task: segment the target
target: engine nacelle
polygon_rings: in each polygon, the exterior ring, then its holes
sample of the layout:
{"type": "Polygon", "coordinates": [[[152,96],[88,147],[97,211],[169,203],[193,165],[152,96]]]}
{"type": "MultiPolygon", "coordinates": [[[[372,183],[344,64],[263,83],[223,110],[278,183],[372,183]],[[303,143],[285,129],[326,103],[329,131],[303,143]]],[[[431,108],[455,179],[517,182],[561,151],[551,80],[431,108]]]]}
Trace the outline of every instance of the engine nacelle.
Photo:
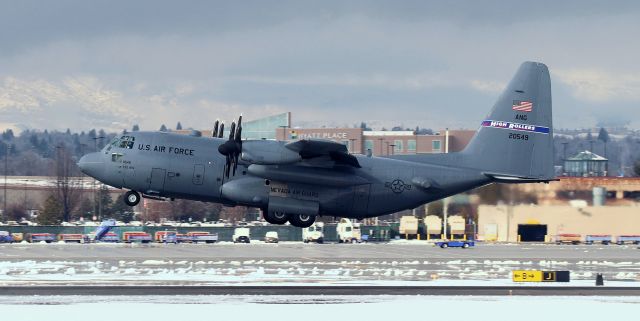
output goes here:
{"type": "Polygon", "coordinates": [[[261,207],[267,204],[269,197],[268,189],[265,186],[264,179],[253,177],[244,177],[223,184],[221,188],[221,194],[226,198],[235,202],[242,204],[252,205],[257,207],[261,207]]]}
{"type": "Polygon", "coordinates": [[[254,141],[246,141],[242,143],[242,150],[241,159],[252,164],[269,165],[288,164],[297,162],[301,160],[300,154],[285,147],[285,142],[262,140],[258,140],[254,141]]]}

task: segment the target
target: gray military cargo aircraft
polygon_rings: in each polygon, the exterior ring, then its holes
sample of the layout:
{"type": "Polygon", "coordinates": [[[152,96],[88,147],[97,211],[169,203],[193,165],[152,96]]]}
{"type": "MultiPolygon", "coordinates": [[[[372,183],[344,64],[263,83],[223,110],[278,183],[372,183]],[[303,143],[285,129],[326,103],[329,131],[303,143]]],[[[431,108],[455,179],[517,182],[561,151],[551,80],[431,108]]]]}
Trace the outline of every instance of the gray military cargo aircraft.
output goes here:
{"type": "Polygon", "coordinates": [[[134,132],[117,137],[101,151],[84,155],[77,164],[83,172],[108,185],[129,189],[124,202],[134,207],[142,198],[169,199],[179,198],[220,203],[228,206],[243,205],[262,209],[264,218],[268,223],[308,227],[320,216],[359,218],[374,217],[412,208],[491,183],[517,183],[548,182],[554,179],[552,109],[549,69],[542,63],[524,62],[501,95],[467,147],[462,152],[441,154],[396,155],[387,157],[376,157],[349,154],[344,144],[322,140],[300,140],[292,142],[265,140],[242,140],[242,115],[237,124],[231,123],[228,139],[223,138],[224,126],[216,121],[212,137],[161,132],[134,132]]]}

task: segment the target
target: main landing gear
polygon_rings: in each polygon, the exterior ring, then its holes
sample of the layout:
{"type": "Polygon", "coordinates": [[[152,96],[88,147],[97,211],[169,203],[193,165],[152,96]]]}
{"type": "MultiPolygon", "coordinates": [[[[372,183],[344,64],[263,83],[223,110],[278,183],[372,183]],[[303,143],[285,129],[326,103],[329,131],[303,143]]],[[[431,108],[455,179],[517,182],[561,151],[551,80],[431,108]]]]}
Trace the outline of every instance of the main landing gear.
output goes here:
{"type": "Polygon", "coordinates": [[[280,212],[271,212],[265,211],[263,215],[264,218],[268,223],[281,225],[289,221],[291,225],[302,228],[310,227],[315,222],[316,216],[303,214],[288,214],[280,212]]]}
{"type": "Polygon", "coordinates": [[[125,193],[124,201],[126,205],[131,206],[135,206],[139,203],[141,198],[140,194],[134,191],[129,191],[125,193]]]}

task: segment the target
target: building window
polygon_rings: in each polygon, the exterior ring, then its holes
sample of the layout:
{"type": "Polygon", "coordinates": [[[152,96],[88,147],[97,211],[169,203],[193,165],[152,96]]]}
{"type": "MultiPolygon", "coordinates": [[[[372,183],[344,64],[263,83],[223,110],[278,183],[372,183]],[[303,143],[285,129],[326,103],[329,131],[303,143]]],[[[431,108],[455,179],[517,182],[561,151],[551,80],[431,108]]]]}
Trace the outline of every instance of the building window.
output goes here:
{"type": "Polygon", "coordinates": [[[441,140],[433,140],[432,143],[432,151],[435,152],[441,152],[441,140]]]}
{"type": "Polygon", "coordinates": [[[407,143],[407,151],[410,152],[415,152],[416,150],[416,140],[408,140],[407,143]]]}
{"type": "Polygon", "coordinates": [[[373,152],[374,147],[374,143],[373,140],[365,140],[365,153],[366,151],[367,150],[371,150],[373,152]]]}
{"type": "Polygon", "coordinates": [[[394,140],[394,153],[402,153],[404,150],[403,141],[401,140],[394,140]]]}

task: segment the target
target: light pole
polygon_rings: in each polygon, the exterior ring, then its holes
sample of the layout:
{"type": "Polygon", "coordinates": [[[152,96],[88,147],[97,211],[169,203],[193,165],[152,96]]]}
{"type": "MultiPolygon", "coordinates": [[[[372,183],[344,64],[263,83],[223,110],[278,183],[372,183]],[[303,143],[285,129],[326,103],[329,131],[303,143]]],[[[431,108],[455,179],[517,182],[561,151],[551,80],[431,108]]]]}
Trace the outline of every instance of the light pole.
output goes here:
{"type": "MultiPolygon", "coordinates": [[[[94,209],[93,216],[96,217],[96,215],[99,219],[99,215],[98,212],[101,212],[101,196],[99,201],[100,205],[99,206],[97,201],[96,203],[96,197],[97,193],[96,188],[97,188],[96,181],[97,180],[93,179],[93,195],[94,203],[93,201],[94,209]]],[[[94,141],[94,151],[98,152],[97,145],[97,141],[100,139],[106,138],[104,136],[101,136],[92,138],[94,141]]]]}
{"type": "Polygon", "coordinates": [[[7,204],[7,179],[8,163],[8,159],[11,148],[7,143],[6,148],[5,160],[4,175],[4,192],[3,207],[2,220],[0,220],[0,221],[4,220],[6,214],[7,204]]]}

